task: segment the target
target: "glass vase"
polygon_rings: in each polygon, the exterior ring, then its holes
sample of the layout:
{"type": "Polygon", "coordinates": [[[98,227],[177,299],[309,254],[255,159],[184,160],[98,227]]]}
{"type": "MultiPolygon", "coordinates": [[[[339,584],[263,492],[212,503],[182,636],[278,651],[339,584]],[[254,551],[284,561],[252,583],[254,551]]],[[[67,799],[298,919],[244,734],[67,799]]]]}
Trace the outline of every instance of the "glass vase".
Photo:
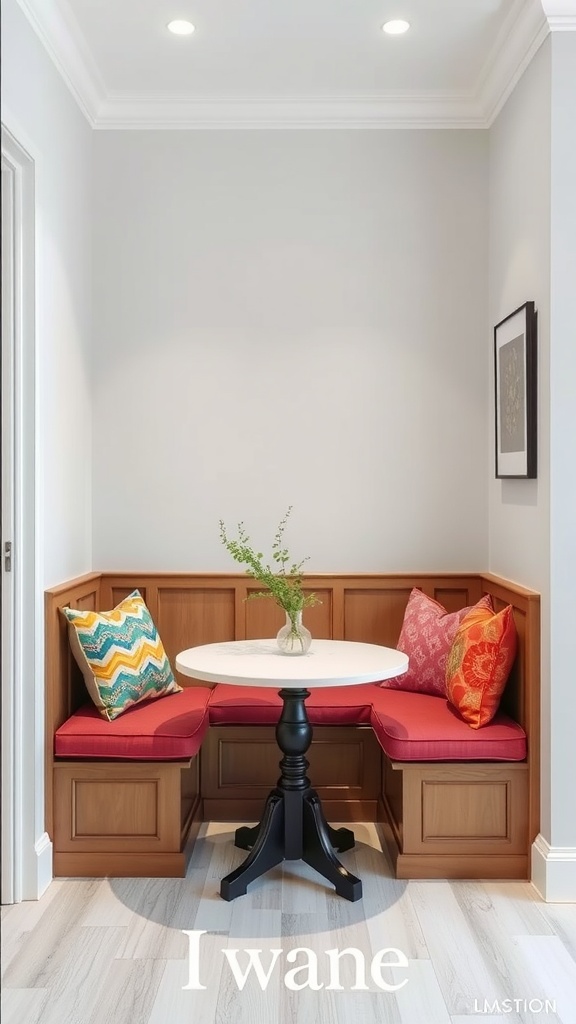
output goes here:
{"type": "Polygon", "coordinates": [[[302,624],[302,611],[297,611],[293,618],[286,611],[286,621],[277,634],[277,641],[279,649],[283,654],[290,655],[301,655],[306,654],[310,647],[312,639],[311,632],[302,624]]]}

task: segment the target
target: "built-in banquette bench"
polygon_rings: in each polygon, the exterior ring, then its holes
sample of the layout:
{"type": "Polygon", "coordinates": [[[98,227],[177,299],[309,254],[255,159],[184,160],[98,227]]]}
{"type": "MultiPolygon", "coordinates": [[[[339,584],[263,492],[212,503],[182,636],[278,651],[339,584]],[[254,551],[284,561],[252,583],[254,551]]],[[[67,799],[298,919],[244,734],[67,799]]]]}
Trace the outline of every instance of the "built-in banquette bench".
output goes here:
{"type": "MultiPolygon", "coordinates": [[[[112,608],[137,587],[155,620],[172,665],[179,650],[209,642],[275,636],[284,616],[272,602],[244,600],[259,585],[243,575],[94,573],[46,591],[46,828],[54,843],[54,874],[73,876],[182,876],[200,820],[256,821],[279,770],[274,728],[280,701],[272,691],[246,691],[221,684],[212,689],[177,674],[180,685],[193,689],[152,702],[162,708],[162,723],[146,727],[146,704],[133,708],[111,724],[80,710],[88,701],[83,680],[71,654],[62,607],[101,610],[112,608]],[[70,757],[71,722],[75,725],[97,732],[95,756],[70,757]],[[130,744],[147,729],[155,733],[144,737],[135,760],[130,744]],[[160,761],[146,756],[148,750],[163,750],[160,761]]],[[[494,576],[478,574],[412,575],[306,576],[306,589],[316,591],[323,603],[307,610],[306,621],[314,637],[354,640],[396,646],[411,588],[417,587],[453,612],[489,594],[496,611],[511,603],[518,635],[518,654],[496,720],[478,731],[457,722],[442,698],[381,688],[377,684],[313,691],[306,705],[315,733],[309,756],[311,777],[329,821],[380,820],[397,877],[529,878],[530,846],[539,829],[539,594],[494,576]],[[444,741],[442,761],[437,761],[437,740],[444,741]]]]}

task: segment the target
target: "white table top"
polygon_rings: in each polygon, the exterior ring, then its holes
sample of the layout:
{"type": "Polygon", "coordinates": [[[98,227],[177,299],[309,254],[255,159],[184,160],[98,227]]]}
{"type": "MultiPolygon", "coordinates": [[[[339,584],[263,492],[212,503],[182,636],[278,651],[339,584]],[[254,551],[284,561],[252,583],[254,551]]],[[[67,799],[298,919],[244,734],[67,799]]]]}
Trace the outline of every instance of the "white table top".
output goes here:
{"type": "Polygon", "coordinates": [[[176,668],[184,674],[203,681],[276,687],[310,688],[375,682],[403,674],[408,669],[408,656],[397,650],[377,645],[355,642],[314,639],[310,650],[304,655],[286,655],[280,652],[275,639],[234,641],[197,646],[181,652],[176,658],[176,668]]]}

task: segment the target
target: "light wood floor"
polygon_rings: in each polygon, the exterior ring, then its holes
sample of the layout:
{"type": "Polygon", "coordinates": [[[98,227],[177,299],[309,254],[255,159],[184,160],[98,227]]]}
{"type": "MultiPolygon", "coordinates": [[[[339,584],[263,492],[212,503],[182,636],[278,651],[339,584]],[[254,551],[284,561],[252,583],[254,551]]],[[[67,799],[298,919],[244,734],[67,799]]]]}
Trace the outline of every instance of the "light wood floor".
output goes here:
{"type": "Polygon", "coordinates": [[[509,882],[395,881],[382,850],[376,825],[355,824],[357,846],[340,859],[363,879],[364,899],[353,905],[341,899],[313,870],[292,861],[251,884],[248,895],[228,904],[218,896],[219,880],[246,856],[232,845],[233,824],[204,824],[185,879],[56,880],[41,900],[2,908],[3,1024],[341,1024],[576,1024],[576,905],[544,904],[530,884],[509,882]],[[284,950],[264,991],[252,974],[241,992],[222,949],[237,949],[240,967],[247,967],[249,949],[260,949],[265,969],[276,947],[284,950]],[[289,963],[285,954],[296,947],[307,947],[317,953],[319,990],[290,991],[284,984],[285,972],[303,964],[304,953],[289,963]],[[330,980],[326,949],[356,947],[367,956],[367,990],[352,989],[356,979],[350,954],[341,959],[340,990],[325,990],[330,980]],[[381,977],[394,983],[409,979],[397,992],[382,991],[370,976],[370,963],[375,953],[390,946],[401,950],[409,960],[408,968],[385,968],[381,977]],[[188,939],[182,930],[206,930],[201,940],[200,977],[204,991],[184,989],[189,979],[188,939]]]}

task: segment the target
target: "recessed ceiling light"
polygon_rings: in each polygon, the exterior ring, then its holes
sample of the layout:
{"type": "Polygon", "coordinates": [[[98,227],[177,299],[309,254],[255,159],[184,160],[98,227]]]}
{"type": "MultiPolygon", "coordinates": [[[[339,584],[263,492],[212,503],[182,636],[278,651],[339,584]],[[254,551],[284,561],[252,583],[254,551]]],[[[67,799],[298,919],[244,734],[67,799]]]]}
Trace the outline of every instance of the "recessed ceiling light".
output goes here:
{"type": "Polygon", "coordinates": [[[392,20],[385,23],[382,27],[382,29],[386,34],[397,35],[405,33],[410,27],[409,21],[401,20],[392,20]]]}
{"type": "Polygon", "coordinates": [[[167,24],[168,30],[174,34],[183,36],[192,34],[195,30],[195,26],[190,22],[186,20],[174,20],[167,24]]]}

